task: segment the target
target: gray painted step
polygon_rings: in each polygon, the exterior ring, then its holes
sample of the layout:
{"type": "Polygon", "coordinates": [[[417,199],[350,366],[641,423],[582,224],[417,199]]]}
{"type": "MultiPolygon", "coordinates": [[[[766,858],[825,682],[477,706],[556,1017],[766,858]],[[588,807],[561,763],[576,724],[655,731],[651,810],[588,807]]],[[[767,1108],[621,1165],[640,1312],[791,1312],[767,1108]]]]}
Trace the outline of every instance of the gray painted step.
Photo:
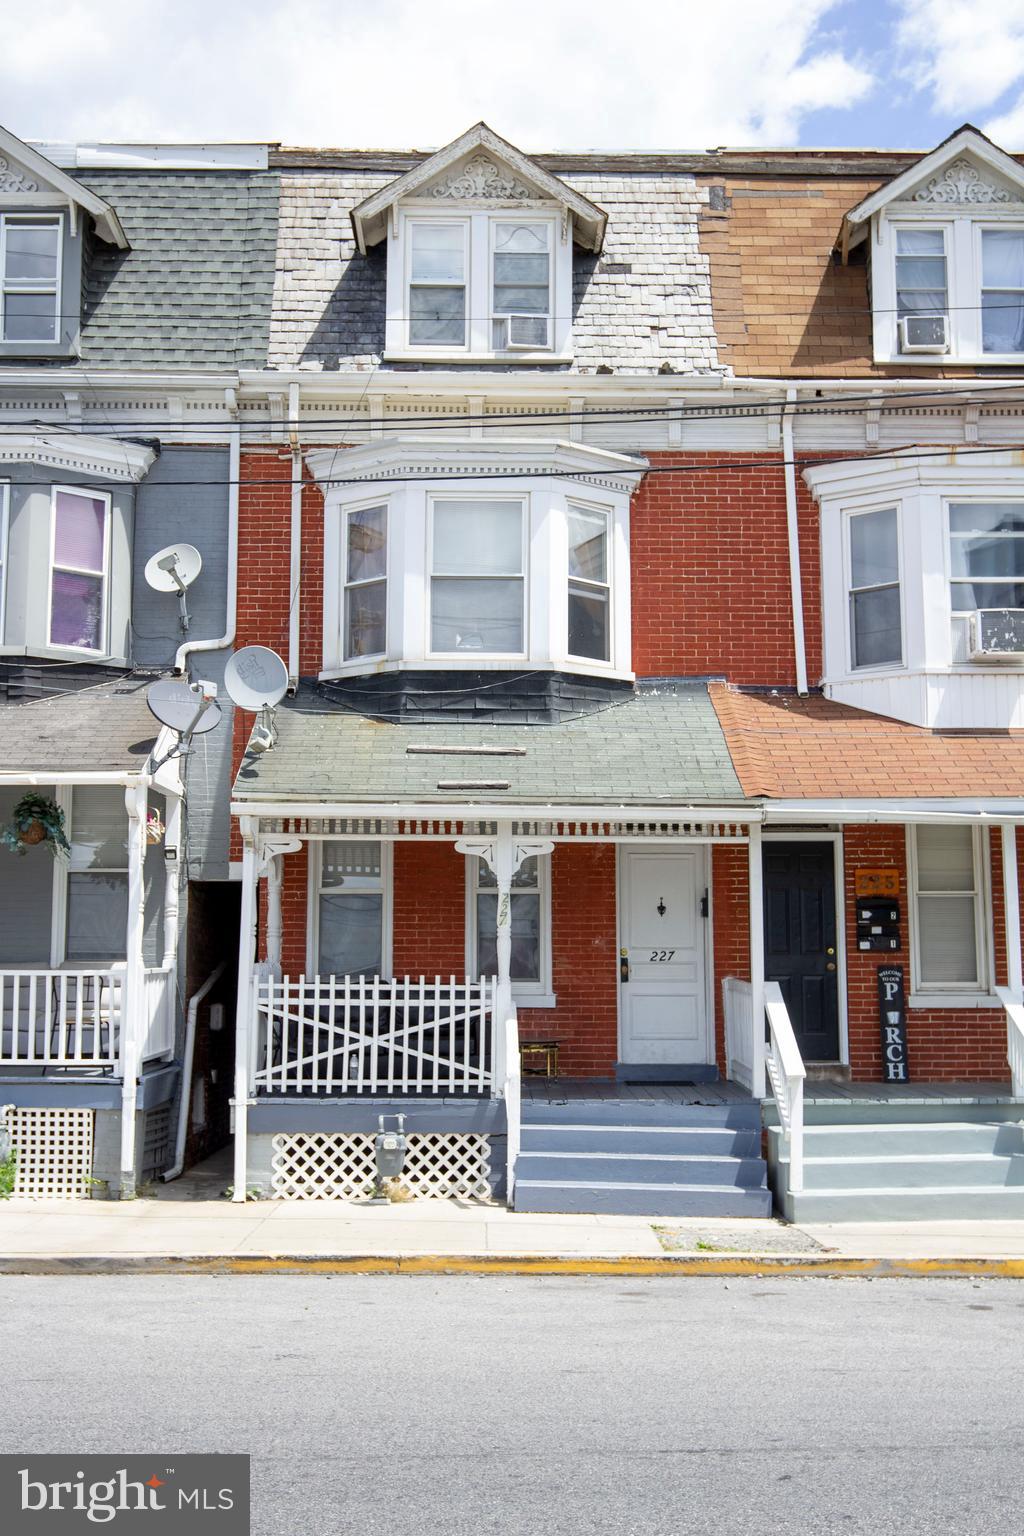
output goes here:
{"type": "MultiPolygon", "coordinates": [[[[878,1100],[833,1098],[815,1101],[805,1094],[804,1115],[805,1126],[837,1125],[851,1127],[858,1125],[889,1125],[941,1123],[963,1123],[1024,1122],[1024,1101],[1012,1100],[1008,1091],[1005,1099],[979,1097],[973,1100],[896,1098],[883,1102],[878,1100]]],[[[778,1124],[777,1108],[770,1097],[763,1104],[764,1123],[768,1128],[778,1124]]]]}
{"type": "Polygon", "coordinates": [[[668,1154],[638,1156],[628,1152],[613,1154],[602,1152],[543,1152],[521,1151],[517,1163],[517,1181],[561,1183],[570,1180],[591,1185],[663,1185],[766,1187],[766,1165],[760,1158],[712,1157],[703,1156],[684,1157],[668,1154]]]}
{"type": "Polygon", "coordinates": [[[524,1128],[533,1125],[619,1126],[667,1128],[679,1126],[721,1127],[761,1130],[761,1106],[756,1101],[711,1105],[702,1105],[633,1101],[569,1100],[565,1101],[524,1101],[522,1105],[522,1124],[524,1128]]]}
{"type": "MultiPolygon", "coordinates": [[[[804,1144],[805,1156],[819,1158],[855,1158],[859,1156],[908,1156],[966,1154],[982,1152],[1009,1154],[1024,1152],[1024,1125],[1010,1122],[987,1122],[967,1123],[949,1121],[945,1122],[913,1122],[896,1124],[805,1127],[804,1144]]],[[[770,1145],[774,1148],[782,1133],[773,1126],[768,1132],[770,1145]]]]}
{"type": "Polygon", "coordinates": [[[624,1148],[639,1155],[670,1153],[679,1155],[744,1156],[760,1156],[761,1135],[756,1129],[736,1130],[722,1126],[676,1126],[524,1124],[522,1128],[522,1150],[562,1152],[583,1151],[621,1152],[624,1148]]]}
{"type": "Polygon", "coordinates": [[[516,1211],[572,1213],[629,1214],[671,1217],[763,1217],[771,1215],[771,1195],[767,1189],[733,1188],[679,1184],[646,1185],[641,1183],[616,1183],[598,1184],[517,1179],[515,1201],[516,1211]]]}
{"type": "MultiPolygon", "coordinates": [[[[939,1190],[955,1187],[1024,1188],[1024,1156],[1000,1156],[981,1153],[902,1157],[818,1159],[804,1157],[804,1191],[843,1193],[855,1190],[892,1187],[939,1190]]],[[[783,1159],[781,1167],[788,1184],[788,1164],[783,1159]]]]}
{"type": "Polygon", "coordinates": [[[788,1220],[799,1222],[837,1222],[940,1220],[1024,1220],[1024,1185],[1010,1189],[954,1186],[940,1190],[896,1187],[880,1188],[862,1188],[845,1191],[809,1191],[785,1197],[784,1208],[788,1220]]]}
{"type": "Polygon", "coordinates": [[[720,1075],[716,1065],[679,1063],[673,1064],[634,1064],[618,1062],[615,1068],[615,1077],[617,1082],[640,1084],[646,1083],[693,1084],[718,1082],[720,1075]]]}

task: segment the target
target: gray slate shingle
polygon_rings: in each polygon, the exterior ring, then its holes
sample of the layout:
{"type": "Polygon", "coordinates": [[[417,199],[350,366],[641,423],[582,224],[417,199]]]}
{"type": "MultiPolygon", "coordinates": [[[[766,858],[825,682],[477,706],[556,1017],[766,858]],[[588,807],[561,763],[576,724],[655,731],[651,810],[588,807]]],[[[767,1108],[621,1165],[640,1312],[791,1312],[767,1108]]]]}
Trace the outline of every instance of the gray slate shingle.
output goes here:
{"type": "Polygon", "coordinates": [[[121,771],[142,772],[159,727],[146,705],[146,690],[154,679],[150,676],[120,677],[99,685],[56,696],[0,706],[0,772],[121,771]]]}

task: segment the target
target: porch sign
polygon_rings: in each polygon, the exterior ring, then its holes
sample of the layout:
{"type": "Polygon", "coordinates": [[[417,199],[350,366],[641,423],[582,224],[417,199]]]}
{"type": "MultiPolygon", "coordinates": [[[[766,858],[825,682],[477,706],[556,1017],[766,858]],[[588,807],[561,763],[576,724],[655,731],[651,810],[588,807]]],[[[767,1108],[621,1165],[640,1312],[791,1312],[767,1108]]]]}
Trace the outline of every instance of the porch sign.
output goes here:
{"type": "Polygon", "coordinates": [[[903,965],[877,967],[883,1066],[883,1081],[888,1082],[909,1082],[909,1075],[904,978],[903,965]]]}

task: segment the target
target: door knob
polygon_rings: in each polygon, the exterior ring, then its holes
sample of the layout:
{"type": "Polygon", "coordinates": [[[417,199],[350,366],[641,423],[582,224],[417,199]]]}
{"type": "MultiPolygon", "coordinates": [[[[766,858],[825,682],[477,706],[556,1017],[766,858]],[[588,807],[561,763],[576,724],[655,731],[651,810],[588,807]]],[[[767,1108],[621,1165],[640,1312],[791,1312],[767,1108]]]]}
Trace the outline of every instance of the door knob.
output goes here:
{"type": "Polygon", "coordinates": [[[835,962],[829,961],[826,965],[826,971],[831,972],[836,972],[837,967],[835,962]]]}

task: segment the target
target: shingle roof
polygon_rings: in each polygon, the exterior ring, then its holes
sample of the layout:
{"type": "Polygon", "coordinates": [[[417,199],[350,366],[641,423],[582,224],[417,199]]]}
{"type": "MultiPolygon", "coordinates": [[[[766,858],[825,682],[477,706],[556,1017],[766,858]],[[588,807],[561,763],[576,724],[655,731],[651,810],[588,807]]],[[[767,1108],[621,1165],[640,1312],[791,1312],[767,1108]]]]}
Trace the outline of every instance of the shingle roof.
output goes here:
{"type": "Polygon", "coordinates": [[[861,711],[814,695],[804,698],[790,694],[740,692],[716,683],[709,690],[743,789],[747,795],[779,799],[1020,797],[1024,788],[1024,732],[937,732],[861,711]]]}
{"type": "Polygon", "coordinates": [[[132,247],[127,254],[95,239],[90,243],[83,305],[82,362],[87,366],[140,366],[160,368],[211,368],[263,367],[266,362],[276,243],[279,181],[278,172],[95,171],[78,178],[115,207],[132,247]]]}
{"type": "Polygon", "coordinates": [[[672,683],[641,686],[625,700],[555,725],[451,724],[395,725],[331,707],[310,687],[277,711],[278,742],[271,752],[244,757],[234,787],[235,798],[278,801],[349,803],[422,803],[651,805],[736,804],[743,798],[706,685],[672,683]],[[440,789],[442,783],[476,784],[507,780],[509,789],[440,789]],[[521,755],[475,755],[472,748],[520,748],[521,755]],[[409,747],[462,747],[456,754],[409,752],[409,747]]]}
{"type": "Polygon", "coordinates": [[[117,676],[91,687],[16,703],[0,704],[0,768],[1,772],[143,771],[159,728],[146,703],[146,690],[153,676],[117,676]]]}

